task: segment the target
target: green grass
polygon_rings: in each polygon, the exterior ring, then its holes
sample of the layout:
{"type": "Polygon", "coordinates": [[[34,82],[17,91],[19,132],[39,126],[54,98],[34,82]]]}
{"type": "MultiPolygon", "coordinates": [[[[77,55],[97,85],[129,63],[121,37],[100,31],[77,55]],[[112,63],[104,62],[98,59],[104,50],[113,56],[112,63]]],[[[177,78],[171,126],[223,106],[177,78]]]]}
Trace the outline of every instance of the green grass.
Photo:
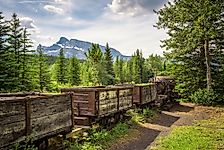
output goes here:
{"type": "Polygon", "coordinates": [[[219,150],[224,149],[224,111],[220,112],[214,113],[214,117],[210,118],[212,119],[197,121],[194,125],[190,126],[186,126],[174,127],[170,134],[168,136],[162,137],[156,141],[156,146],[151,149],[156,150],[219,150]]]}
{"type": "Polygon", "coordinates": [[[169,135],[166,137],[160,139],[158,143],[160,145],[156,148],[153,149],[155,150],[218,150],[218,148],[224,148],[223,145],[224,139],[224,131],[219,130],[215,130],[202,127],[187,126],[184,126],[180,127],[174,128],[170,135],[169,135]]]}
{"type": "Polygon", "coordinates": [[[90,130],[88,134],[87,138],[85,138],[83,143],[77,142],[70,143],[72,142],[65,143],[67,144],[69,148],[67,149],[72,150],[100,150],[107,149],[105,148],[111,145],[114,140],[123,136],[128,132],[129,127],[130,126],[125,123],[119,123],[111,130],[102,129],[99,131],[95,129],[90,130]]]}
{"type": "Polygon", "coordinates": [[[38,150],[38,148],[36,146],[32,145],[25,144],[23,145],[18,143],[16,144],[11,148],[9,149],[12,150],[38,150]]]}
{"type": "Polygon", "coordinates": [[[147,108],[142,109],[144,110],[140,109],[132,109],[127,112],[127,116],[128,115],[131,117],[130,122],[136,124],[140,123],[144,123],[149,119],[150,119],[156,115],[156,110],[151,109],[147,108]]]}
{"type": "Polygon", "coordinates": [[[116,140],[120,138],[125,136],[128,133],[131,126],[130,126],[130,122],[136,124],[144,122],[148,119],[154,116],[155,116],[156,112],[157,111],[153,110],[147,108],[142,110],[140,109],[129,110],[128,115],[130,115],[131,119],[128,121],[129,123],[119,123],[111,130],[103,129],[97,130],[99,129],[91,129],[85,137],[80,140],[84,142],[78,142],[78,141],[71,143],[73,142],[67,142],[68,148],[70,150],[103,150],[111,146],[112,143],[116,140]]]}

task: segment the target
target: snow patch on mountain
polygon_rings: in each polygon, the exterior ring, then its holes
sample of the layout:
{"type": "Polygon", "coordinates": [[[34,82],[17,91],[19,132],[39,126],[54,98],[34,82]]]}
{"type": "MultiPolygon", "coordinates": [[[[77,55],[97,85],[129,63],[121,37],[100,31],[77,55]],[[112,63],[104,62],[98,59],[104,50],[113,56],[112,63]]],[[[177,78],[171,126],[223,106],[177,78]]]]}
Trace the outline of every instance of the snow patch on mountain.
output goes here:
{"type": "MultiPolygon", "coordinates": [[[[72,39],[68,40],[67,38],[63,37],[61,37],[58,42],[48,47],[46,46],[42,46],[43,50],[46,55],[57,56],[59,55],[59,52],[61,48],[64,48],[65,57],[69,58],[73,56],[74,55],[79,59],[86,59],[85,53],[86,53],[91,46],[91,43],[86,41],[76,40],[78,39],[72,39]]],[[[111,53],[113,57],[114,60],[117,56],[123,59],[124,60],[129,60],[130,58],[130,56],[127,56],[123,55],[117,50],[113,48],[111,48],[111,53]]],[[[103,53],[105,52],[105,46],[100,45],[100,47],[103,53]]]]}

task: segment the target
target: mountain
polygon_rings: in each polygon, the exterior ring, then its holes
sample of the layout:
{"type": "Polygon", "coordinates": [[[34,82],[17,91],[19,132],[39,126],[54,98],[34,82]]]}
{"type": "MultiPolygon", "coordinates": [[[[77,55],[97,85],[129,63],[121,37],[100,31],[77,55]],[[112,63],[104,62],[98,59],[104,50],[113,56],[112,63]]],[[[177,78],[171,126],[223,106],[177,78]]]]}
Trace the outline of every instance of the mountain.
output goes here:
{"type": "MultiPolygon", "coordinates": [[[[59,41],[52,45],[48,47],[46,46],[42,46],[43,50],[46,55],[53,56],[58,56],[60,48],[64,48],[64,51],[65,57],[69,58],[73,56],[74,55],[79,59],[86,59],[85,54],[91,46],[91,43],[89,42],[79,40],[75,39],[72,39],[68,40],[67,38],[63,37],[61,37],[59,41]]],[[[114,59],[118,56],[124,60],[129,60],[130,58],[130,56],[127,56],[123,55],[117,50],[113,48],[111,48],[111,53],[114,59]]],[[[100,47],[103,53],[105,52],[105,46],[100,45],[100,47]]]]}

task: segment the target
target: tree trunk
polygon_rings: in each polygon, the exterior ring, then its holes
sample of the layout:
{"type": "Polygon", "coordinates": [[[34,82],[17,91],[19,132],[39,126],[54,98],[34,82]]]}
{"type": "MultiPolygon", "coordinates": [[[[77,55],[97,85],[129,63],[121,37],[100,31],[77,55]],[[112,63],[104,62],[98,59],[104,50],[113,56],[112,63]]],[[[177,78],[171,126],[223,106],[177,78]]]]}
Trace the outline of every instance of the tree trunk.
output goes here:
{"type": "Polygon", "coordinates": [[[206,73],[207,83],[207,87],[208,91],[211,91],[212,89],[212,83],[211,70],[210,63],[209,48],[209,41],[210,40],[206,39],[204,45],[205,54],[206,68],[207,69],[206,73]]]}

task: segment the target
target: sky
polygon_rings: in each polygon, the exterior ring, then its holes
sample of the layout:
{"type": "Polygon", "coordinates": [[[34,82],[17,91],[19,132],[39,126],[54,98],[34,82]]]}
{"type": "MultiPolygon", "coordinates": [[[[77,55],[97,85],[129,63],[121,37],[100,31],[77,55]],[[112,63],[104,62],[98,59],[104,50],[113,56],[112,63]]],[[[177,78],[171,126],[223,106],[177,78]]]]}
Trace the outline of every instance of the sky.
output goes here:
{"type": "Polygon", "coordinates": [[[160,46],[161,44],[160,40],[164,40],[167,36],[165,30],[159,30],[153,26],[157,21],[157,16],[152,10],[159,10],[168,0],[0,0],[0,11],[2,11],[6,19],[11,19],[11,15],[15,12],[20,19],[21,25],[27,27],[31,33],[30,38],[34,41],[34,46],[41,44],[45,46],[49,46],[57,42],[61,36],[70,39],[77,39],[97,43],[104,45],[108,42],[110,46],[118,50],[125,55],[132,55],[136,49],[142,50],[144,58],[151,54],[163,54],[163,50],[160,46]]]}

